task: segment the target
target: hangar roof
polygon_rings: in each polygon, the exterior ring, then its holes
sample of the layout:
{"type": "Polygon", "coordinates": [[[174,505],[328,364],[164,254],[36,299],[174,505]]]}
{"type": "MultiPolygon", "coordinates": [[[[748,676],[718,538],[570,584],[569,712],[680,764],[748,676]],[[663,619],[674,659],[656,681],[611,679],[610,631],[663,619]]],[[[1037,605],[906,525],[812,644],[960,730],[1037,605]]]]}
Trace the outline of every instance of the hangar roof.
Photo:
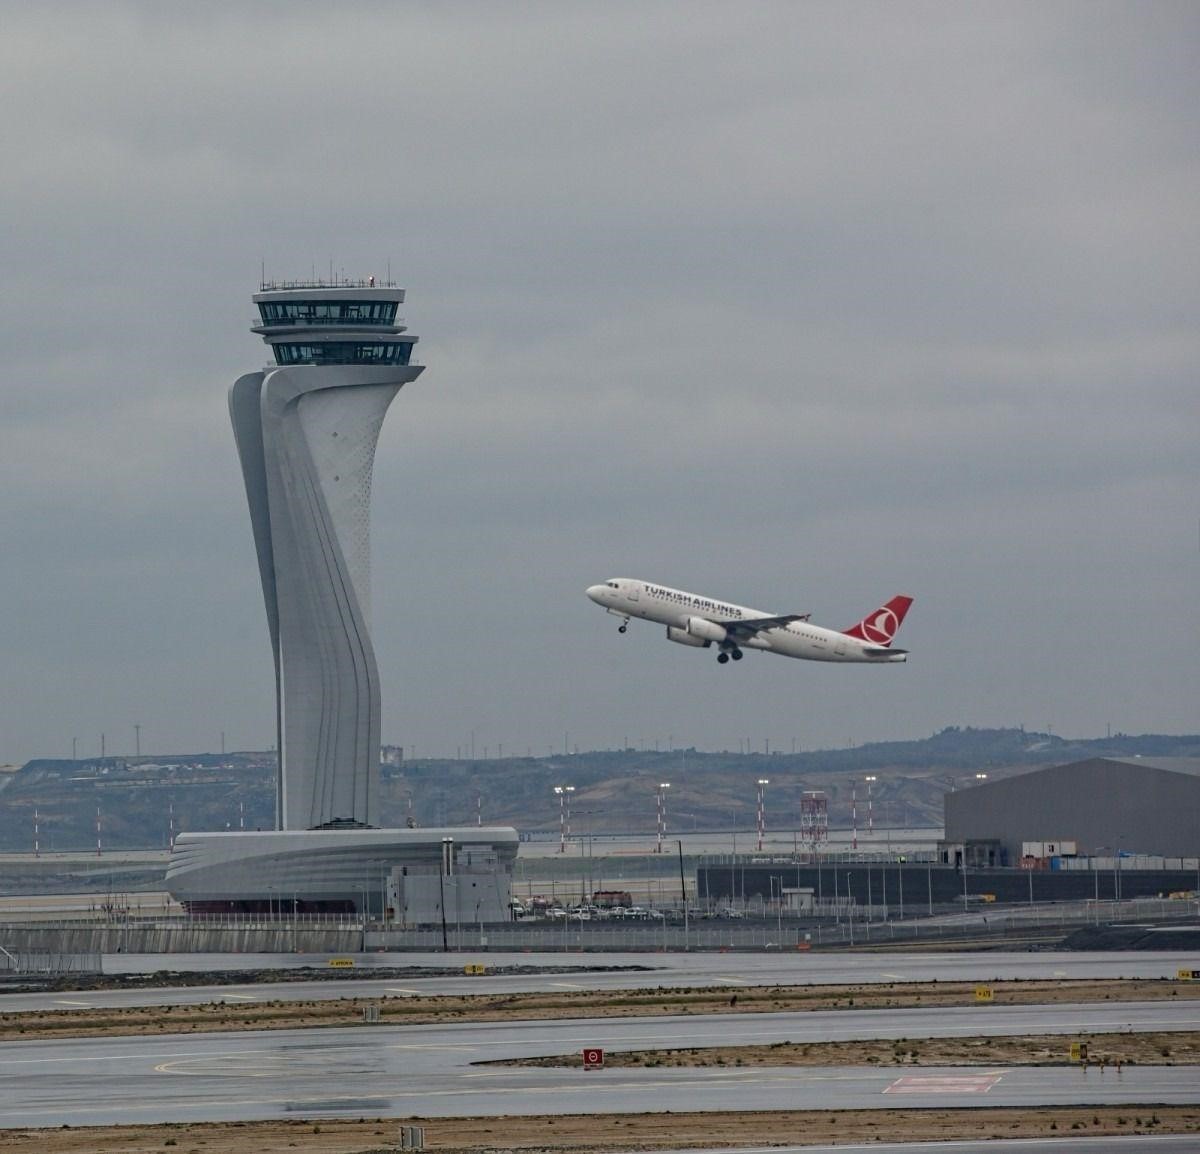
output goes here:
{"type": "Polygon", "coordinates": [[[1200,758],[1156,758],[1134,756],[1125,757],[1105,757],[1097,760],[1103,760],[1150,767],[1161,770],[1183,773],[1195,776],[1200,776],[1200,758]]]}

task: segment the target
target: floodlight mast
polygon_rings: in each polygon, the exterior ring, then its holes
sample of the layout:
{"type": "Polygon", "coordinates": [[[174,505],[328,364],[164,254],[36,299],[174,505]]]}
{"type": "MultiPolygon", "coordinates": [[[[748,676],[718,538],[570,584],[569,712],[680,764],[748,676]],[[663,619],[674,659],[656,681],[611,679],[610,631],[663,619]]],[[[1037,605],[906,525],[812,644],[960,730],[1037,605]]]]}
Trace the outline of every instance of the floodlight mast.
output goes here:
{"type": "Polygon", "coordinates": [[[757,782],[757,848],[760,853],[763,849],[765,830],[765,788],[769,783],[769,779],[759,778],[757,782]]]}
{"type": "Polygon", "coordinates": [[[416,339],[395,316],[405,292],[393,283],[332,277],[328,280],[263,282],[253,297],[260,316],[252,328],[271,348],[275,363],[239,378],[230,389],[229,405],[249,505],[275,663],[279,760],[276,795],[276,827],[284,830],[376,826],[379,814],[380,694],[378,670],[369,632],[370,606],[369,510],[374,452],[385,412],[400,389],[424,370],[411,359],[416,339]]]}
{"type": "Polygon", "coordinates": [[[554,793],[559,797],[560,805],[560,838],[559,853],[566,853],[566,842],[569,835],[569,795],[575,791],[575,787],[571,785],[562,785],[553,787],[554,793]]]}

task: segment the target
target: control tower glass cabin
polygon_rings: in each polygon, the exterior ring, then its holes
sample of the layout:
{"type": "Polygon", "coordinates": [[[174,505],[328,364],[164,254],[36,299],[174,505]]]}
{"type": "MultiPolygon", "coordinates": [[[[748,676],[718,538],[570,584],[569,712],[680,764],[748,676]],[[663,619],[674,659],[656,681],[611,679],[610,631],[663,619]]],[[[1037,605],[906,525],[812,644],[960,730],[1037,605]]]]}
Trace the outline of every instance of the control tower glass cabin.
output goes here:
{"type": "Polygon", "coordinates": [[[400,388],[423,372],[411,357],[417,340],[396,317],[405,290],[370,279],[363,281],[268,282],[253,297],[260,316],[253,328],[272,350],[275,364],[238,378],[229,392],[230,411],[248,500],[275,663],[278,737],[277,826],[283,830],[378,825],[380,706],[378,671],[370,636],[369,514],[374,453],[384,415],[400,388]]]}

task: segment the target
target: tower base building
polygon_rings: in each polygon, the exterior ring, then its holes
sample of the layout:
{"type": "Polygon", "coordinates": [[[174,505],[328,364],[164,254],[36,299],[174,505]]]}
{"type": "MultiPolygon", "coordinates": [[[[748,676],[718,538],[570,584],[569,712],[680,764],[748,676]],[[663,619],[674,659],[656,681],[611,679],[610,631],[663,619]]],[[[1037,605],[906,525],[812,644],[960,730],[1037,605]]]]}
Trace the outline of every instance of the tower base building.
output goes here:
{"type": "Polygon", "coordinates": [[[401,926],[434,925],[444,916],[449,923],[495,923],[509,920],[513,866],[519,845],[515,829],[469,826],[426,829],[373,829],[192,833],[178,835],[167,874],[167,890],[195,917],[255,915],[261,917],[344,914],[401,926]]]}

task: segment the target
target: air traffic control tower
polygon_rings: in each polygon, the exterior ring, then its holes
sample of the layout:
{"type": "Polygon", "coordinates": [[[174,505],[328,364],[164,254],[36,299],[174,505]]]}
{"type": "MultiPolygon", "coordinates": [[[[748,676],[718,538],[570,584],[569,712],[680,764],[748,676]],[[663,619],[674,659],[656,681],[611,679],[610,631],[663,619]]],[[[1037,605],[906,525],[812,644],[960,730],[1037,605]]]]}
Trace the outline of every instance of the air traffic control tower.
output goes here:
{"type": "Polygon", "coordinates": [[[369,511],[375,447],[385,413],[400,389],[423,371],[411,358],[416,339],[396,317],[404,289],[367,281],[265,282],[253,298],[261,317],[253,329],[270,347],[276,364],[238,378],[229,394],[230,411],[246,488],[274,656],[278,731],[277,828],[291,830],[377,826],[381,693],[370,633],[369,511]]]}
{"type": "Polygon", "coordinates": [[[174,839],[166,888],[194,914],[335,914],[352,911],[387,924],[508,920],[512,865],[519,838],[512,827],[379,829],[380,685],[370,634],[369,508],[375,447],[386,411],[400,389],[423,372],[411,357],[416,341],[396,315],[405,290],[370,278],[364,281],[267,282],[253,297],[260,315],[253,327],[271,349],[275,363],[239,378],[230,389],[229,406],[247,494],[274,658],[277,688],[278,772],[274,831],[186,832],[174,839]]]}

